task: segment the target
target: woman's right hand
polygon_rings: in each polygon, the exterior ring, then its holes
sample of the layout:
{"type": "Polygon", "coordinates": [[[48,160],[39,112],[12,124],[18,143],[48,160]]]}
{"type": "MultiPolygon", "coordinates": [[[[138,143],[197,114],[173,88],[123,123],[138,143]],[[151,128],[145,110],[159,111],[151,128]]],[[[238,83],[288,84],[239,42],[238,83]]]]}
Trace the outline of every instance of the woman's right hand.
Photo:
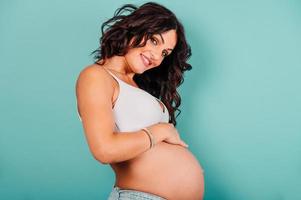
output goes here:
{"type": "Polygon", "coordinates": [[[157,123],[159,124],[155,124],[147,128],[153,133],[155,139],[157,134],[163,135],[165,137],[160,137],[159,142],[156,138],[156,143],[163,141],[172,144],[181,145],[185,147],[189,147],[188,146],[183,140],[182,141],[179,134],[177,130],[172,123],[157,123]]]}

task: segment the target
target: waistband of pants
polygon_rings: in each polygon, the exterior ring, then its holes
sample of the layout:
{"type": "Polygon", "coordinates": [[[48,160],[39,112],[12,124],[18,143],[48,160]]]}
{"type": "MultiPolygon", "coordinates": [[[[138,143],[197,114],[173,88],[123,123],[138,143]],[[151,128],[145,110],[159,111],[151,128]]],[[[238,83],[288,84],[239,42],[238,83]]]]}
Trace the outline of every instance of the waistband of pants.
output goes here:
{"type": "Polygon", "coordinates": [[[123,189],[117,186],[113,186],[111,194],[111,196],[116,196],[120,197],[121,200],[123,198],[121,197],[127,198],[131,198],[139,200],[166,200],[166,199],[157,195],[150,193],[136,190],[128,189],[123,189]]]}

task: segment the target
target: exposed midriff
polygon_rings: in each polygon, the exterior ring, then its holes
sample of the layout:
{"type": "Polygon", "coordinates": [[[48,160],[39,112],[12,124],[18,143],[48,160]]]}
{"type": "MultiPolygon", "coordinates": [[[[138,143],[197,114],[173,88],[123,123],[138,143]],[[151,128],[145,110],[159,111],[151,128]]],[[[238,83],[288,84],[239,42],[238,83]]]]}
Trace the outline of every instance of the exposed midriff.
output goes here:
{"type": "Polygon", "coordinates": [[[169,200],[200,200],[203,198],[204,188],[204,181],[203,170],[199,162],[189,150],[189,149],[182,146],[164,142],[160,142],[153,148],[141,154],[133,159],[118,163],[111,164],[112,167],[116,175],[116,180],[115,185],[123,189],[129,189],[147,192],[157,195],[169,200]]]}

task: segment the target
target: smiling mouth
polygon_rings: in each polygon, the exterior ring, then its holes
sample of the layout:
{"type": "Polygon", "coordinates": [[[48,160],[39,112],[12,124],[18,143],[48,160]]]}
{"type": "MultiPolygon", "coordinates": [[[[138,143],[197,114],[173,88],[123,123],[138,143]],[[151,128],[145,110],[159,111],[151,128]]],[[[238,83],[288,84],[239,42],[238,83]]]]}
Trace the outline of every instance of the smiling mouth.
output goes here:
{"type": "Polygon", "coordinates": [[[149,58],[145,56],[142,54],[140,54],[143,62],[145,66],[148,66],[152,64],[152,63],[149,58]]]}

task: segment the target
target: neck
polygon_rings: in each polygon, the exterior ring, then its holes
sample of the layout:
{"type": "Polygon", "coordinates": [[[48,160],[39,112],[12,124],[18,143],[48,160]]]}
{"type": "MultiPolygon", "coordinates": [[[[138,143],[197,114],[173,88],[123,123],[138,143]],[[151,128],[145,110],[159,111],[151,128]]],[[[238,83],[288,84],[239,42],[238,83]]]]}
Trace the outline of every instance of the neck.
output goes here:
{"type": "Polygon", "coordinates": [[[106,60],[106,61],[104,65],[105,68],[108,68],[113,70],[130,78],[133,79],[133,77],[135,74],[131,69],[128,64],[124,56],[114,56],[112,57],[106,60]]]}

